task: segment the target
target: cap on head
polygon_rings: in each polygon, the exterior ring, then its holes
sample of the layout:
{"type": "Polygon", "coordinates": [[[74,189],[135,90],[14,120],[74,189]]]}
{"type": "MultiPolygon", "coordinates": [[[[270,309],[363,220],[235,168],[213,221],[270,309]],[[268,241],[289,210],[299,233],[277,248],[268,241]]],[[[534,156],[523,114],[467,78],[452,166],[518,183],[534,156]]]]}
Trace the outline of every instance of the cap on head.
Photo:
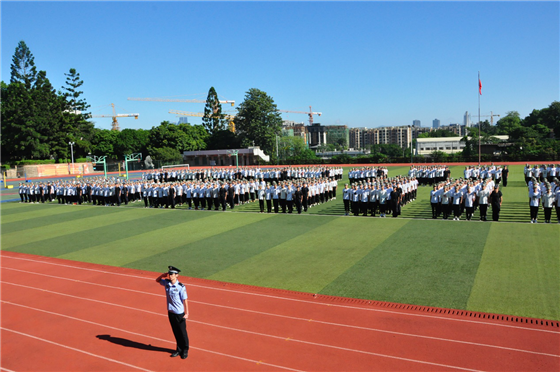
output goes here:
{"type": "Polygon", "coordinates": [[[173,266],[168,266],[168,274],[176,274],[180,273],[180,270],[173,266]]]}

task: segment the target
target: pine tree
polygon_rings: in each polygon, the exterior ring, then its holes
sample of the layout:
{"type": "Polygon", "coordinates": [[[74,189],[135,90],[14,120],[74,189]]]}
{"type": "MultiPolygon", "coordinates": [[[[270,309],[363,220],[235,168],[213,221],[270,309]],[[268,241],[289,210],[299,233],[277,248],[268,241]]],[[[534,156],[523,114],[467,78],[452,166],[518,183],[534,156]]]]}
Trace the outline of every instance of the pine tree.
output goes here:
{"type": "Polygon", "coordinates": [[[209,134],[211,135],[219,131],[227,129],[227,122],[222,112],[222,107],[219,101],[218,96],[214,87],[211,87],[208,93],[206,104],[204,111],[204,116],[202,119],[203,124],[209,134]]]}
{"type": "Polygon", "coordinates": [[[82,96],[83,92],[78,89],[83,85],[83,80],[80,79],[80,75],[74,68],[70,68],[69,73],[65,73],[66,79],[65,86],[62,86],[62,91],[58,94],[62,97],[63,103],[62,116],[63,122],[60,124],[65,128],[61,129],[66,133],[68,138],[65,142],[71,141],[76,142],[75,152],[77,156],[84,155],[90,149],[93,138],[93,130],[94,126],[92,122],[88,121],[91,113],[85,112],[90,106],[82,96]]]}
{"type": "Polygon", "coordinates": [[[11,77],[10,82],[14,83],[18,82],[23,84],[27,90],[31,89],[37,78],[37,73],[34,61],[34,57],[24,41],[20,41],[12,58],[11,71],[11,77]]]}

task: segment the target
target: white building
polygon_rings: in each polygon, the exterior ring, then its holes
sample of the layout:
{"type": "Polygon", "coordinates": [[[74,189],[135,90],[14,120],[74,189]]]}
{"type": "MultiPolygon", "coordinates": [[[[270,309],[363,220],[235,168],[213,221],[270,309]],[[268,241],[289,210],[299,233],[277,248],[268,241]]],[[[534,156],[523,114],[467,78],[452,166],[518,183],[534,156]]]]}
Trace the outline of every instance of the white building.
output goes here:
{"type": "Polygon", "coordinates": [[[185,164],[189,164],[191,166],[233,166],[237,165],[242,166],[255,165],[259,163],[259,158],[266,162],[270,162],[270,156],[266,154],[257,146],[245,149],[223,150],[183,151],[183,157],[185,164]],[[235,154],[237,151],[237,157],[235,154]]]}
{"type": "MultiPolygon", "coordinates": [[[[453,154],[461,151],[465,148],[465,143],[460,140],[464,137],[438,137],[436,138],[417,138],[416,145],[416,154],[425,156],[426,155],[430,155],[432,152],[437,151],[443,152],[449,154],[453,154]]],[[[510,137],[506,135],[500,135],[496,136],[493,136],[503,141],[507,141],[510,137]]]]}

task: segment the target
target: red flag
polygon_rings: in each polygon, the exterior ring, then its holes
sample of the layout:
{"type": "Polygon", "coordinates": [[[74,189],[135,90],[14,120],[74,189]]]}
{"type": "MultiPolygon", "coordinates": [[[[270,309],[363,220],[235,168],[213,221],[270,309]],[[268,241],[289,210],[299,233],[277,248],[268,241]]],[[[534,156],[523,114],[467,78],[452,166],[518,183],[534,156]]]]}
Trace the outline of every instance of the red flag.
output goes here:
{"type": "Polygon", "coordinates": [[[479,95],[483,94],[481,92],[482,86],[480,78],[479,79],[479,95]]]}

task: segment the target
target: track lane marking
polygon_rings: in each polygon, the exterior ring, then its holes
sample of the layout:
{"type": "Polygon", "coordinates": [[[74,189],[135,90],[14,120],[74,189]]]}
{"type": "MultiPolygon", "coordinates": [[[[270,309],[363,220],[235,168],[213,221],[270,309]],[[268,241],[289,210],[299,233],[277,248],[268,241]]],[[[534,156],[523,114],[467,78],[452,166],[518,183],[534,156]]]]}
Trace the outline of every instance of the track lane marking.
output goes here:
{"type": "MultiPolygon", "coordinates": [[[[472,369],[461,367],[431,362],[423,361],[407,358],[358,350],[328,345],[288,338],[288,339],[292,341],[316,346],[327,347],[345,351],[356,352],[364,354],[406,361],[416,363],[468,371],[483,371],[478,369],[472,369]]],[[[124,332],[164,341],[170,343],[169,341],[121,329],[114,327],[69,316],[35,308],[2,300],[0,302],[1,302],[34,310],[48,313],[72,319],[106,327],[112,329],[119,330],[124,332]]],[[[234,357],[236,358],[245,360],[260,364],[267,365],[294,371],[303,372],[299,370],[287,367],[283,367],[271,364],[239,357],[234,357]]],[[[270,335],[249,331],[241,330],[241,332],[265,336],[277,339],[283,339],[283,337],[270,335]]],[[[218,326],[203,322],[194,321],[190,321],[201,324],[236,331],[240,331],[234,328],[223,326],[218,326]]],[[[217,354],[226,355],[228,354],[217,353],[217,354]]],[[[158,314],[156,314],[162,316],[164,315],[158,314]]]]}
{"type": "MultiPolygon", "coordinates": [[[[442,367],[468,371],[481,371],[479,370],[437,363],[390,355],[365,351],[361,350],[347,348],[331,345],[323,344],[291,338],[292,341],[310,345],[358,353],[405,361],[442,367]]],[[[128,310],[134,310],[158,316],[165,317],[165,315],[150,311],[112,303],[62,293],[32,287],[28,288],[40,291],[78,299],[88,301],[124,308],[128,310]]],[[[257,332],[234,328],[200,321],[196,321],[191,319],[190,322],[213,327],[260,336],[282,340],[287,338],[283,336],[278,336],[257,332]]],[[[21,284],[0,281],[0,283],[10,284],[18,287],[21,284]]],[[[1,300],[2,303],[7,301],[1,300]]]]}
{"type": "MultiPolygon", "coordinates": [[[[268,298],[325,306],[329,306],[349,309],[396,314],[406,316],[420,317],[450,321],[470,323],[483,325],[518,329],[522,330],[558,334],[560,334],[560,331],[522,327],[513,325],[495,323],[464,319],[451,318],[424,314],[414,314],[405,312],[352,306],[336,304],[330,304],[310,301],[270,295],[233,290],[222,288],[217,288],[201,285],[189,283],[184,283],[190,286],[207,289],[247,295],[268,298]]],[[[101,270],[81,267],[76,265],[68,265],[39,260],[35,260],[26,258],[5,256],[4,252],[0,251],[3,258],[7,258],[47,264],[71,268],[79,270],[83,270],[121,276],[125,276],[128,278],[134,278],[153,281],[153,278],[150,278],[128,274],[124,274],[101,270]]]]}
{"type": "Polygon", "coordinates": [[[153,371],[147,369],[130,364],[110,358],[99,355],[83,350],[72,347],[65,345],[49,340],[18,331],[3,327],[0,327],[1,330],[12,332],[21,335],[38,340],[51,344],[91,356],[129,367],[144,371],[151,372],[153,371]]]}
{"type": "MultiPolygon", "coordinates": [[[[175,345],[175,343],[171,341],[153,336],[151,336],[107,325],[67,315],[49,311],[12,302],[3,300],[0,300],[0,302],[15,306],[17,306],[40,312],[58,316],[82,322],[91,324],[126,333],[151,339],[175,345]]],[[[202,351],[214,354],[228,357],[253,363],[259,363],[259,361],[210,350],[197,347],[190,346],[191,349],[202,351]]],[[[260,361],[260,364],[287,370],[299,372],[303,372],[303,371],[260,361]]],[[[160,313],[155,315],[161,315],[160,313]]]]}
{"type": "MultiPolygon", "coordinates": [[[[323,321],[278,314],[276,314],[241,308],[198,301],[194,300],[188,302],[227,309],[257,314],[307,322],[362,330],[405,336],[423,338],[433,340],[485,347],[539,355],[550,356],[560,358],[560,355],[551,354],[528,350],[496,345],[473,342],[446,338],[394,331],[386,330],[375,328],[323,321]]],[[[80,283],[81,284],[86,284],[130,292],[160,297],[162,295],[149,292],[118,287],[68,278],[61,277],[45,274],[31,273],[31,274],[80,283]]],[[[7,268],[7,269],[17,271],[16,269],[7,268]]]]}

